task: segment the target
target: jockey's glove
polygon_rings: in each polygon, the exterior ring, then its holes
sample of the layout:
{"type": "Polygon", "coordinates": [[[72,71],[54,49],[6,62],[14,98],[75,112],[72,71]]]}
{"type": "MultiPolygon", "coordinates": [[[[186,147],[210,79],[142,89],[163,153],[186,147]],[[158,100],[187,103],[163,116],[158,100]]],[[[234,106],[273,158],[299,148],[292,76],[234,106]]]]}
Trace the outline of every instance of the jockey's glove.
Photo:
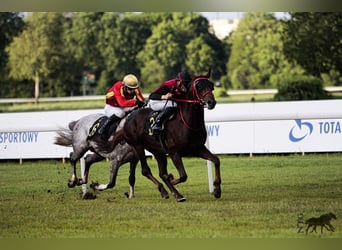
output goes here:
{"type": "Polygon", "coordinates": [[[145,102],[138,100],[137,99],[137,104],[138,108],[140,108],[144,106],[145,104],[145,102]]]}

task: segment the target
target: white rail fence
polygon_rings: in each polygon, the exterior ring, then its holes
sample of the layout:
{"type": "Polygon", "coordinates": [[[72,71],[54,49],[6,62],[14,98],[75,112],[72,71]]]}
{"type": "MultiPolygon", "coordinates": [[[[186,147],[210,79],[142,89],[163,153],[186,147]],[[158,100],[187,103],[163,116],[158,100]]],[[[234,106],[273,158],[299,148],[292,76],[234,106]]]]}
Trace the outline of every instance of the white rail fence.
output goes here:
{"type": "MultiPolygon", "coordinates": [[[[342,134],[341,130],[342,116],[342,100],[322,101],[278,102],[254,103],[220,104],[213,110],[206,110],[205,117],[208,135],[208,142],[212,151],[218,154],[243,154],[276,153],[335,152],[342,151],[342,134]]],[[[0,113],[0,159],[25,159],[48,158],[63,158],[68,157],[71,149],[53,144],[56,131],[67,127],[68,123],[88,114],[102,112],[101,109],[61,111],[6,113],[0,113]]]]}
{"type": "MultiPolygon", "coordinates": [[[[90,96],[80,96],[58,97],[45,97],[39,98],[40,103],[41,102],[48,102],[69,101],[81,101],[100,100],[104,100],[104,96],[102,95],[92,95],[90,96]]],[[[279,91],[276,89],[251,89],[249,90],[231,90],[227,91],[228,96],[229,95],[248,95],[253,94],[251,95],[266,94],[275,94],[279,91]]],[[[0,98],[0,103],[4,103],[2,104],[9,103],[32,103],[36,100],[33,98],[0,98]]],[[[342,92],[342,86],[327,86],[329,87],[325,87],[325,90],[331,93],[342,92]]],[[[143,94],[146,98],[149,94],[143,94]]]]}

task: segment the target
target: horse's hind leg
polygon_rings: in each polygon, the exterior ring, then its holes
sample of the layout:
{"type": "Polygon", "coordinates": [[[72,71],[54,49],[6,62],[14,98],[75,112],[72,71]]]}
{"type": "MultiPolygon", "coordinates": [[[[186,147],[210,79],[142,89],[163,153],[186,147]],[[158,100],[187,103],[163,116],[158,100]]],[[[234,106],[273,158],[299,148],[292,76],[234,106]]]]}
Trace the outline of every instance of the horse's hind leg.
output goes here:
{"type": "Polygon", "coordinates": [[[77,185],[82,185],[81,180],[77,178],[76,168],[77,162],[87,151],[89,149],[86,147],[76,147],[74,144],[73,146],[73,152],[70,153],[70,160],[73,170],[72,176],[68,183],[68,187],[70,187],[71,188],[76,186],[77,185]]]}
{"type": "Polygon", "coordinates": [[[102,159],[106,159],[100,155],[96,153],[91,153],[93,154],[87,154],[85,158],[85,167],[84,174],[81,180],[80,181],[81,184],[87,184],[88,181],[89,171],[92,164],[104,160],[102,159]]]}
{"type": "Polygon", "coordinates": [[[79,185],[79,181],[77,177],[76,169],[77,161],[80,159],[77,155],[76,157],[74,152],[71,152],[70,155],[70,162],[72,166],[72,176],[68,183],[68,187],[71,188],[76,187],[74,186],[79,185]]]}

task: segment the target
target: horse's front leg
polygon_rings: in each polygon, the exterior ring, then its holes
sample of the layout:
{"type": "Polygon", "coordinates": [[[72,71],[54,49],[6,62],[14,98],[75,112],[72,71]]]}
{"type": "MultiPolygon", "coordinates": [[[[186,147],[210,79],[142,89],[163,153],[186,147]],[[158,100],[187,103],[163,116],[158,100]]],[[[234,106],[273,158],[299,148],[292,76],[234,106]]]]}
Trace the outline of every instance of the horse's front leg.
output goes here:
{"type": "Polygon", "coordinates": [[[130,163],[130,167],[129,176],[128,181],[129,179],[130,191],[128,197],[129,198],[133,198],[135,196],[134,189],[136,179],[135,176],[136,168],[138,161],[139,160],[132,160],[130,163]]]}
{"type": "Polygon", "coordinates": [[[213,154],[213,159],[211,160],[214,164],[215,168],[215,176],[214,185],[214,189],[213,193],[215,198],[220,198],[221,196],[221,182],[220,165],[220,161],[218,157],[214,155],[213,154]]]}
{"type": "Polygon", "coordinates": [[[334,232],[335,230],[334,226],[332,224],[328,223],[327,225],[329,226],[330,230],[330,231],[334,232]]]}
{"type": "Polygon", "coordinates": [[[210,152],[203,144],[203,147],[199,150],[198,151],[198,155],[204,159],[209,160],[214,164],[215,168],[215,179],[213,185],[214,185],[214,189],[213,194],[215,198],[220,198],[221,196],[221,182],[220,165],[220,161],[218,157],[210,152]]]}
{"type": "Polygon", "coordinates": [[[156,159],[158,164],[159,174],[160,177],[168,187],[173,195],[176,199],[178,202],[182,202],[186,200],[186,198],[178,192],[178,191],[174,186],[174,184],[172,184],[173,178],[173,176],[168,174],[167,169],[167,159],[165,154],[157,154],[159,155],[154,155],[156,159]]]}
{"type": "Polygon", "coordinates": [[[171,153],[173,154],[169,154],[172,161],[178,172],[179,176],[179,178],[175,180],[171,174],[169,175],[169,179],[172,185],[176,185],[183,182],[186,182],[187,178],[187,173],[186,173],[182,159],[178,153],[171,153]]]}

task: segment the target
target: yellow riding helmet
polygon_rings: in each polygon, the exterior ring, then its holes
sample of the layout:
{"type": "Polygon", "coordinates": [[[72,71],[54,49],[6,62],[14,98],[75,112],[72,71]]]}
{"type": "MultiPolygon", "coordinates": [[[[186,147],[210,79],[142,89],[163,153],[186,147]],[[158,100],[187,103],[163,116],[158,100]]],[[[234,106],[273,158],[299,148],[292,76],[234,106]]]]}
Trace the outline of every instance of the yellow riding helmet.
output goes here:
{"type": "Polygon", "coordinates": [[[127,74],[129,75],[124,76],[123,81],[124,85],[128,87],[129,88],[137,88],[139,87],[139,83],[137,78],[136,76],[132,74],[127,74]]]}

